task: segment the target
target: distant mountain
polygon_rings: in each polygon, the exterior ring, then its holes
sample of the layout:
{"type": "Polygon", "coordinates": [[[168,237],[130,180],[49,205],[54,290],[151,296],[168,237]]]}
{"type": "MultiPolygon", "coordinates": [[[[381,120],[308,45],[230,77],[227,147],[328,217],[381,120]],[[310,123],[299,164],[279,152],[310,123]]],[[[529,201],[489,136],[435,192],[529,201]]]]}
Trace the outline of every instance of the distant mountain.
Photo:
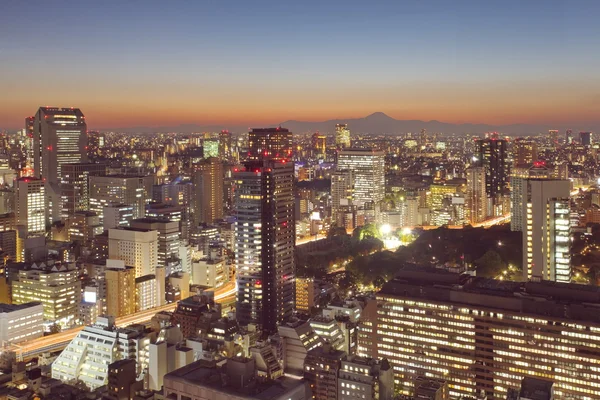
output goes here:
{"type": "MultiPolygon", "coordinates": [[[[528,135],[546,132],[550,129],[558,129],[562,131],[572,128],[575,133],[581,130],[600,131],[600,126],[560,126],[529,124],[495,125],[483,124],[455,124],[442,122],[434,120],[429,121],[413,120],[397,120],[382,112],[376,112],[363,118],[345,119],[338,119],[316,122],[290,120],[277,124],[267,125],[272,127],[281,126],[289,129],[295,133],[303,133],[319,131],[324,133],[333,132],[337,123],[345,123],[353,133],[391,134],[414,132],[420,132],[421,129],[425,129],[429,132],[469,134],[479,134],[496,131],[508,135],[528,135]]],[[[148,127],[112,128],[102,130],[107,131],[138,133],[173,132],[187,133],[198,132],[214,132],[226,129],[235,133],[248,132],[248,125],[229,126],[223,125],[207,125],[185,124],[177,126],[148,127]]]]}

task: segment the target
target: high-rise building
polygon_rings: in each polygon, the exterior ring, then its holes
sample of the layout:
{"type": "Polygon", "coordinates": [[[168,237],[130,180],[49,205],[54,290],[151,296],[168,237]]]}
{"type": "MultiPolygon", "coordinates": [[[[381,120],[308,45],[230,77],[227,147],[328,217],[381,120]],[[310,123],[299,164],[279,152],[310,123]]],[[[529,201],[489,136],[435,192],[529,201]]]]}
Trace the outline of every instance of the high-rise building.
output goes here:
{"type": "Polygon", "coordinates": [[[523,195],[527,193],[527,186],[523,184],[526,179],[533,178],[548,179],[552,178],[552,171],[547,168],[546,167],[544,162],[539,161],[539,162],[534,163],[533,167],[513,167],[511,171],[511,231],[523,231],[523,228],[526,216],[523,212],[522,208],[523,200],[523,195]]]}
{"type": "Polygon", "coordinates": [[[135,280],[135,269],[132,267],[127,267],[123,266],[122,268],[118,267],[113,268],[109,267],[104,271],[104,279],[106,290],[106,315],[116,318],[132,314],[136,312],[135,280]]]}
{"type": "Polygon", "coordinates": [[[122,228],[120,229],[109,229],[109,242],[108,244],[109,258],[124,261],[126,266],[131,266],[135,268],[135,278],[147,275],[155,274],[158,263],[158,231],[154,230],[130,228],[122,228]]]}
{"type": "Polygon", "coordinates": [[[580,137],[580,144],[584,146],[591,146],[592,142],[592,132],[586,132],[582,131],[579,133],[580,137]]]}
{"type": "Polygon", "coordinates": [[[549,130],[548,135],[549,133],[549,138],[552,145],[555,147],[558,145],[558,137],[559,131],[557,130],[549,130]]]}
{"type": "Polygon", "coordinates": [[[236,183],[235,194],[235,260],[237,275],[238,290],[236,308],[236,317],[241,325],[256,323],[266,332],[271,333],[276,332],[277,325],[292,315],[294,304],[295,261],[294,257],[295,235],[294,202],[294,170],[293,163],[266,159],[264,162],[247,163],[245,170],[234,173],[236,183]]]}
{"type": "Polygon", "coordinates": [[[315,400],[329,400],[338,398],[338,373],[341,367],[341,361],[346,357],[346,353],[342,351],[333,349],[331,346],[326,345],[308,351],[304,364],[304,378],[309,384],[315,400]]]}
{"type": "Polygon", "coordinates": [[[567,129],[566,131],[565,138],[565,143],[569,145],[572,144],[573,138],[573,132],[571,129],[567,129]]]}
{"type": "Polygon", "coordinates": [[[17,179],[15,183],[16,188],[15,199],[15,215],[16,225],[25,227],[28,236],[43,236],[46,232],[47,215],[46,200],[46,186],[42,180],[35,178],[25,177],[17,179]]]}
{"type": "MultiPolygon", "coordinates": [[[[346,356],[341,362],[338,379],[338,394],[337,399],[342,400],[351,400],[364,398],[366,400],[391,400],[394,396],[394,375],[393,370],[390,364],[386,359],[380,360],[356,356],[346,356]]],[[[424,400],[426,399],[418,397],[419,400],[424,400]]]]}
{"type": "Polygon", "coordinates": [[[319,157],[320,156],[324,156],[326,152],[326,136],[322,135],[317,132],[315,132],[312,136],[312,150],[315,156],[319,157]]]}
{"type": "Polygon", "coordinates": [[[152,198],[154,202],[165,205],[189,207],[190,204],[193,197],[193,184],[189,182],[184,183],[178,182],[172,182],[174,183],[162,184],[153,186],[152,198]]]}
{"type": "Polygon", "coordinates": [[[520,212],[524,221],[523,232],[523,279],[539,279],[562,282],[570,282],[571,276],[569,247],[570,243],[570,199],[570,182],[566,180],[531,178],[522,180],[522,203],[515,213],[520,212]]]}
{"type": "Polygon", "coordinates": [[[360,352],[367,350],[365,356],[388,359],[394,369],[396,381],[401,385],[395,389],[403,394],[414,390],[415,378],[426,372],[428,378],[445,380],[448,384],[450,399],[470,397],[476,394],[492,399],[505,399],[509,388],[518,388],[524,377],[552,378],[554,382],[554,398],[566,399],[593,398],[600,388],[600,377],[595,370],[600,353],[600,320],[595,311],[600,304],[599,288],[588,286],[583,291],[581,285],[552,282],[510,282],[456,274],[422,266],[406,266],[400,269],[395,279],[385,284],[371,307],[363,312],[359,343],[360,352]]]}
{"type": "Polygon", "coordinates": [[[106,171],[106,164],[102,163],[95,164],[93,163],[77,163],[75,164],[66,164],[62,165],[61,186],[61,217],[64,219],[79,211],[89,211],[89,176],[94,176],[105,175],[106,171]]]}
{"type": "Polygon", "coordinates": [[[30,116],[25,119],[25,126],[27,149],[27,164],[26,162],[27,170],[27,176],[33,176],[34,170],[34,162],[35,154],[38,154],[34,149],[35,120],[35,116],[30,116]]]}
{"type": "Polygon", "coordinates": [[[471,224],[479,223],[485,220],[487,216],[487,198],[485,188],[485,170],[483,167],[473,166],[466,170],[467,176],[466,205],[466,218],[469,222],[471,224]]]}
{"type": "Polygon", "coordinates": [[[82,245],[88,247],[90,246],[95,236],[101,234],[103,231],[103,227],[99,222],[99,218],[96,213],[88,211],[77,211],[67,219],[66,223],[68,231],[68,241],[76,241],[82,245]]]}
{"type": "Polygon", "coordinates": [[[316,283],[314,278],[306,277],[303,278],[299,277],[296,279],[295,300],[295,306],[297,311],[309,315],[312,309],[316,304],[316,283]]]}
{"type": "Polygon", "coordinates": [[[508,194],[508,180],[507,149],[507,142],[505,140],[493,137],[486,139],[481,139],[477,141],[477,165],[484,167],[486,172],[486,193],[489,198],[494,198],[498,196],[502,196],[508,194]]]}
{"type": "Polygon", "coordinates": [[[233,157],[232,138],[231,133],[227,130],[222,130],[219,134],[219,147],[218,151],[219,155],[217,156],[223,160],[228,160],[233,157]]]}
{"type": "Polygon", "coordinates": [[[130,226],[131,221],[134,219],[134,205],[116,204],[107,204],[102,210],[102,214],[103,216],[102,221],[104,230],[116,228],[122,228],[130,226]]]}
{"type": "Polygon", "coordinates": [[[87,162],[87,127],[84,115],[78,108],[72,108],[40,107],[35,116],[34,127],[34,150],[38,153],[34,155],[34,175],[43,179],[46,185],[46,190],[48,214],[51,221],[60,220],[61,207],[60,202],[61,196],[60,185],[62,178],[62,165],[67,164],[87,162]]]}
{"type": "Polygon", "coordinates": [[[154,179],[153,175],[147,176],[108,175],[106,176],[89,176],[90,203],[89,210],[95,212],[103,218],[103,210],[106,205],[113,204],[125,204],[133,207],[134,214],[134,218],[143,218],[145,215],[145,205],[150,201],[154,179]]]}
{"type": "Polygon", "coordinates": [[[331,174],[331,204],[332,222],[337,224],[339,226],[344,226],[344,220],[343,215],[339,215],[342,209],[352,205],[354,186],[354,179],[353,172],[349,170],[341,170],[339,169],[331,174]]]}
{"type": "Polygon", "coordinates": [[[370,202],[376,205],[385,197],[385,152],[373,149],[348,149],[338,153],[337,170],[347,170],[352,171],[354,180],[353,205],[363,208],[365,204],[370,202]]]}
{"type": "Polygon", "coordinates": [[[179,250],[182,245],[181,237],[181,233],[179,229],[179,223],[176,221],[171,221],[167,219],[149,218],[131,220],[131,228],[158,232],[157,266],[169,269],[168,274],[182,270],[179,258],[179,250]],[[169,270],[173,262],[178,265],[177,271],[169,270]]]}
{"type": "Polygon", "coordinates": [[[248,159],[253,161],[267,159],[286,159],[291,157],[292,153],[292,140],[293,134],[287,129],[278,127],[276,128],[255,128],[250,131],[248,135],[248,149],[249,147],[248,159]]]}
{"type": "Polygon", "coordinates": [[[351,146],[350,130],[348,128],[347,124],[336,124],[335,131],[335,143],[337,148],[341,150],[352,147],[351,146]]]}
{"type": "Polygon", "coordinates": [[[538,158],[538,147],[536,142],[530,139],[518,138],[513,143],[513,168],[518,167],[528,167],[532,165],[538,158]]]}
{"type": "Polygon", "coordinates": [[[18,271],[17,280],[12,282],[12,296],[13,304],[23,304],[38,301],[42,303],[44,311],[44,320],[49,323],[57,324],[63,327],[69,327],[74,324],[77,318],[81,294],[80,272],[74,264],[49,263],[35,263],[18,271]]]}
{"type": "Polygon", "coordinates": [[[224,178],[223,163],[219,158],[214,157],[210,157],[195,166],[196,170],[193,177],[193,182],[194,192],[193,196],[194,218],[194,231],[202,223],[211,224],[215,221],[223,217],[223,182],[224,178]]]}

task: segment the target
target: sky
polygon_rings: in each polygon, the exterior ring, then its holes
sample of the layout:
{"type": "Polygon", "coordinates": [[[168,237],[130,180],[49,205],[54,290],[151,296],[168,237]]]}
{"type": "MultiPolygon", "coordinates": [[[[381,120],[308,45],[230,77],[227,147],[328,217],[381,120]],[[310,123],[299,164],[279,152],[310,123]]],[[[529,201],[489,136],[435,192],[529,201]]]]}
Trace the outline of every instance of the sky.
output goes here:
{"type": "Polygon", "coordinates": [[[600,121],[600,81],[598,71],[600,56],[600,1],[594,0],[482,0],[363,1],[347,0],[263,1],[259,0],[117,1],[44,1],[3,1],[0,7],[0,129],[21,129],[26,116],[33,115],[40,105],[78,107],[85,113],[89,128],[107,128],[193,124],[272,124],[291,119],[312,121],[362,117],[379,110],[397,119],[414,119],[497,124],[524,123],[588,124],[600,121]]]}

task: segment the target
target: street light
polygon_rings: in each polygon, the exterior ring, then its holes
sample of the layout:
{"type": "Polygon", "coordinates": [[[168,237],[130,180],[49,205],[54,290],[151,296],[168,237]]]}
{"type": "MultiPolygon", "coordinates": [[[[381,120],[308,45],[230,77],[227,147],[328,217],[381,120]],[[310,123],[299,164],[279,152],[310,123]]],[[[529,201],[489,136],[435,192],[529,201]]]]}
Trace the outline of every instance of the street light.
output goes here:
{"type": "Polygon", "coordinates": [[[379,229],[381,234],[385,236],[389,235],[391,233],[392,229],[390,225],[388,224],[383,224],[379,229]]]}

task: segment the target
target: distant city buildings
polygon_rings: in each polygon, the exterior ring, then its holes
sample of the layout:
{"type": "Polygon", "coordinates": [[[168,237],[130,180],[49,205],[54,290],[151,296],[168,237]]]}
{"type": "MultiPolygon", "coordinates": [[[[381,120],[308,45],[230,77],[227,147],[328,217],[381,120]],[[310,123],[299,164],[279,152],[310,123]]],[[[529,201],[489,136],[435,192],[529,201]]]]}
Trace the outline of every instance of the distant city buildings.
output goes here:
{"type": "Polygon", "coordinates": [[[342,150],[351,147],[351,142],[350,131],[348,128],[347,124],[336,124],[335,129],[335,143],[337,148],[342,150]]]}

